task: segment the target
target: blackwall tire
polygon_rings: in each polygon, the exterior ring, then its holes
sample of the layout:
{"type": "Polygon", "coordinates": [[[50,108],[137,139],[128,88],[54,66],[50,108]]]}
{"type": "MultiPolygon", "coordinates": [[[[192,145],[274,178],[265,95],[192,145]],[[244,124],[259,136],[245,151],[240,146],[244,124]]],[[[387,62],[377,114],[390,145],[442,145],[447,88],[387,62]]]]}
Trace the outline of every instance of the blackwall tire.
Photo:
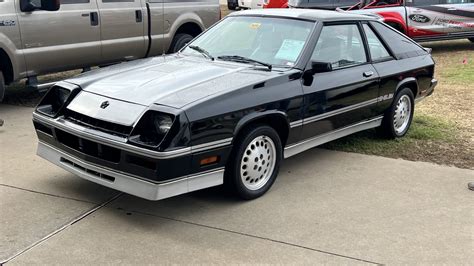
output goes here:
{"type": "Polygon", "coordinates": [[[268,126],[262,125],[252,128],[246,129],[240,136],[235,146],[226,169],[226,185],[240,197],[247,200],[255,199],[265,194],[271,187],[275,181],[278,175],[282,158],[282,143],[276,131],[268,126]]]}
{"type": "Polygon", "coordinates": [[[382,134],[386,137],[394,139],[396,138],[400,138],[406,135],[410,127],[413,120],[414,110],[415,106],[414,95],[411,89],[407,88],[402,88],[397,94],[389,110],[385,113],[381,128],[382,134]]]}
{"type": "Polygon", "coordinates": [[[5,86],[6,88],[4,78],[2,71],[0,71],[0,102],[2,102],[4,98],[5,94],[5,86]]]}
{"type": "Polygon", "coordinates": [[[178,33],[180,34],[176,34],[175,37],[174,37],[169,50],[169,53],[176,53],[194,38],[192,35],[185,33],[178,33]]]}

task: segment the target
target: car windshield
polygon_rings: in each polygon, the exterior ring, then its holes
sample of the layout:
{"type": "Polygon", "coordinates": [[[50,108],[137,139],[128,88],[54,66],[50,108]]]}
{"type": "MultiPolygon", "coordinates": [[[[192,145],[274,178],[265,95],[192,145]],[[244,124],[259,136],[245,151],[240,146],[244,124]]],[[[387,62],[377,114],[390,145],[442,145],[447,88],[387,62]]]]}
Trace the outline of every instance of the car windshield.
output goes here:
{"type": "Polygon", "coordinates": [[[312,30],[314,23],[306,21],[290,19],[261,17],[240,16],[242,17],[230,17],[224,20],[193,41],[181,53],[204,56],[211,59],[216,58],[222,60],[233,61],[258,65],[263,66],[279,66],[292,67],[299,57],[312,30]]]}

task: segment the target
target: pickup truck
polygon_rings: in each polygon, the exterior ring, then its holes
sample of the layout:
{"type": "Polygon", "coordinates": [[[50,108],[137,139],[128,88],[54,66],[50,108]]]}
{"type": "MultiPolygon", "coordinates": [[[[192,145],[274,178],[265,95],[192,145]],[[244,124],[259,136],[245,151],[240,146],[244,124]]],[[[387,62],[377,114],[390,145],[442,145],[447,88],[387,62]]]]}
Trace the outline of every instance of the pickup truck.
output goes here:
{"type": "Polygon", "coordinates": [[[37,87],[37,76],[55,72],[112,64],[118,62],[176,52],[194,38],[221,18],[219,0],[53,0],[0,0],[0,102],[3,98],[6,84],[22,79],[27,78],[27,85],[37,87]]]}

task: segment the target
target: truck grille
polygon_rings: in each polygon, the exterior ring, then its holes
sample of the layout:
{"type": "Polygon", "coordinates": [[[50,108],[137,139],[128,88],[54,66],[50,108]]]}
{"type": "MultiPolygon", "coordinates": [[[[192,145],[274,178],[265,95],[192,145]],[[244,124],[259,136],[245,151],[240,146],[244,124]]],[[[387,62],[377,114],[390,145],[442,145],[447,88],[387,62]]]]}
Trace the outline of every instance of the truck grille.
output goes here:
{"type": "Polygon", "coordinates": [[[65,119],[69,121],[83,126],[89,128],[104,132],[110,134],[122,137],[128,137],[132,131],[133,127],[129,126],[125,126],[117,124],[96,119],[76,112],[69,110],[65,110],[65,119]]]}

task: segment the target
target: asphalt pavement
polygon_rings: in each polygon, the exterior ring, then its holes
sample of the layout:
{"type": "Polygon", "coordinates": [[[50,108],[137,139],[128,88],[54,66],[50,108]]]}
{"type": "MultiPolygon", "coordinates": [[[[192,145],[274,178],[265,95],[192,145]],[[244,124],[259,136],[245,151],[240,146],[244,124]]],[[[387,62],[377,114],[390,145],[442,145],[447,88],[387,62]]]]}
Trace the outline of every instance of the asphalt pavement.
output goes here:
{"type": "Polygon", "coordinates": [[[0,263],[19,264],[187,264],[195,263],[240,264],[436,264],[468,265],[474,261],[474,192],[467,189],[467,183],[474,180],[474,171],[420,162],[414,162],[371,156],[314,149],[284,161],[280,175],[272,189],[262,198],[252,201],[243,201],[228,195],[221,188],[213,188],[157,202],[150,202],[84,181],[43,160],[35,155],[37,139],[31,122],[32,108],[4,105],[0,105],[0,117],[6,121],[0,129],[0,263]]]}

